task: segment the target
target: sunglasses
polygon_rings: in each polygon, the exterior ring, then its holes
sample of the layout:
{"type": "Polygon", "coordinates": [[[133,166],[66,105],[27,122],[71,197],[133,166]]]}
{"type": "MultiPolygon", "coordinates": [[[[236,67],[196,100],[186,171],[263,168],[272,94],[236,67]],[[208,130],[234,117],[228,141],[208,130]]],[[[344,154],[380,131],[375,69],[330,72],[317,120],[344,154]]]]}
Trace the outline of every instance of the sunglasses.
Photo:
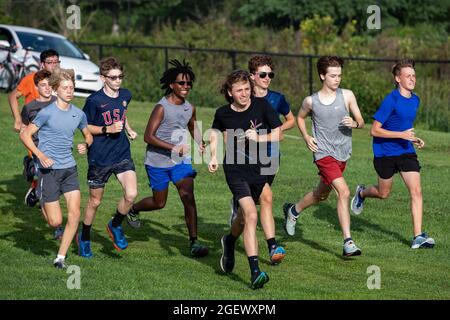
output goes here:
{"type": "Polygon", "coordinates": [[[266,78],[267,74],[271,80],[272,79],[273,79],[275,75],[274,72],[268,72],[270,73],[264,72],[259,72],[258,75],[260,78],[266,78]]]}
{"type": "Polygon", "coordinates": [[[191,81],[180,81],[176,82],[173,82],[179,84],[181,86],[187,85],[187,86],[191,87],[193,86],[193,82],[191,81]]]}
{"type": "Polygon", "coordinates": [[[121,75],[115,76],[105,76],[107,75],[103,76],[110,79],[113,81],[117,80],[118,79],[122,80],[124,77],[124,76],[122,73],[121,75]]]}

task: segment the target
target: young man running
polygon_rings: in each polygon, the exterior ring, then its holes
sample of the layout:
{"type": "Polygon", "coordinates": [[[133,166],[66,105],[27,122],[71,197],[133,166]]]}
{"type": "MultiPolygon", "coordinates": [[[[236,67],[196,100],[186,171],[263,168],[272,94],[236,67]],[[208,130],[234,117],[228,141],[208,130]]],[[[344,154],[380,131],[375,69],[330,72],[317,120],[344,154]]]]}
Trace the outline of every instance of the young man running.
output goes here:
{"type": "MultiPolygon", "coordinates": [[[[253,93],[254,96],[264,98],[269,102],[278,116],[283,116],[285,120],[280,129],[281,137],[284,130],[290,129],[295,126],[295,118],[283,94],[268,89],[275,75],[273,71],[274,65],[270,56],[259,55],[251,58],[248,63],[248,68],[254,84],[253,93]]],[[[272,173],[268,178],[268,180],[264,187],[259,200],[260,206],[260,218],[262,227],[264,231],[268,247],[271,263],[274,264],[280,263],[286,254],[284,248],[278,245],[275,238],[275,224],[273,216],[273,196],[271,186],[273,182],[280,162],[279,142],[274,142],[268,144],[268,155],[271,159],[271,163],[276,164],[270,169],[272,173]]],[[[233,207],[231,220],[237,215],[237,206],[232,199],[233,207]]]]}
{"type": "Polygon", "coordinates": [[[189,136],[188,131],[198,145],[201,153],[205,149],[200,132],[196,126],[196,111],[194,106],[186,100],[195,80],[195,75],[187,62],[180,63],[177,59],[169,62],[172,67],[166,70],[160,80],[165,95],[157,104],[153,110],[147,125],[144,138],[147,146],[145,165],[153,196],[145,198],[134,204],[128,215],[128,223],[135,228],[140,227],[139,212],[157,210],[164,208],[168,195],[168,189],[170,180],[176,187],[184,207],[185,220],[189,234],[189,245],[191,257],[202,257],[208,255],[208,248],[200,243],[197,239],[197,209],[194,194],[194,180],[196,173],[191,164],[188,142],[189,136]]]}
{"type": "Polygon", "coordinates": [[[87,117],[88,127],[94,138],[92,146],[88,149],[88,172],[87,176],[90,194],[86,209],[81,233],[76,237],[80,256],[88,258],[93,256],[91,248],[90,231],[98,208],[102,201],[105,186],[112,174],[116,176],[123,189],[123,195],[119,202],[114,216],[108,223],[106,228],[116,250],[120,251],[128,248],[128,243],[124,235],[121,224],[132,205],[137,195],[137,181],[134,164],[131,157],[130,144],[125,132],[129,135],[130,139],[134,140],[137,135],[131,128],[129,121],[126,115],[131,98],[131,93],[126,89],[121,88],[124,75],[122,65],[113,57],[103,59],[100,63],[100,70],[101,78],[104,83],[103,88],[88,97],[83,110],[87,117]]]}
{"type": "Polygon", "coordinates": [[[211,159],[208,168],[211,173],[216,172],[218,168],[217,149],[220,134],[223,134],[226,147],[226,153],[223,165],[227,183],[239,207],[237,216],[232,223],[230,233],[221,238],[223,253],[220,261],[220,265],[223,272],[228,273],[232,272],[235,263],[234,254],[236,241],[243,232],[244,245],[250,267],[251,281],[251,287],[255,289],[262,288],[269,279],[268,274],[259,270],[258,253],[258,244],[256,236],[256,231],[258,216],[256,205],[269,178],[268,175],[263,174],[263,165],[261,161],[261,154],[268,151],[260,152],[260,148],[266,146],[268,142],[278,141],[282,124],[272,107],[264,98],[252,97],[253,82],[249,73],[242,70],[237,70],[230,74],[223,85],[221,91],[229,103],[216,110],[210,137],[211,159]]]}
{"type": "MultiPolygon", "coordinates": [[[[52,96],[52,89],[49,84],[49,79],[51,75],[49,71],[42,69],[34,74],[34,82],[38,91],[39,97],[24,106],[21,112],[22,127],[21,132],[33,121],[39,111],[57,100],[56,96],[52,96]]],[[[27,177],[27,181],[31,182],[31,185],[25,197],[25,203],[27,206],[34,207],[39,200],[36,194],[37,180],[37,175],[36,173],[37,167],[36,163],[38,159],[30,152],[30,156],[26,156],[25,165],[25,170],[27,177]]],[[[54,233],[54,238],[60,240],[64,231],[62,225],[55,228],[54,233]]],[[[34,134],[32,138],[35,145],[37,148],[39,141],[38,134],[34,134]]],[[[44,206],[40,206],[44,217],[46,216],[44,206]]]]}
{"type": "Polygon", "coordinates": [[[76,164],[72,154],[73,136],[77,128],[81,130],[86,143],[78,144],[77,149],[80,154],[84,154],[92,143],[92,136],[88,130],[86,116],[82,111],[70,103],[74,93],[74,70],[57,69],[53,72],[50,79],[50,85],[57,95],[57,101],[41,110],[36,117],[20,135],[21,139],[27,148],[31,150],[38,160],[38,195],[41,203],[45,210],[45,218],[51,226],[56,227],[62,224],[62,213],[59,200],[62,193],[67,201],[68,217],[57,256],[53,263],[56,268],[65,268],[65,256],[77,230],[80,216],[80,191],[76,164]],[[33,142],[33,135],[38,132],[39,142],[38,148],[33,142]]]}
{"type": "Polygon", "coordinates": [[[415,136],[413,128],[420,102],[419,97],[413,93],[416,84],[415,65],[414,60],[402,60],[395,64],[392,71],[397,88],[387,95],[373,117],[374,121],[371,130],[373,139],[374,166],[378,176],[378,184],[366,188],[363,184],[357,186],[355,195],[351,203],[351,208],[354,214],[360,214],[363,209],[365,197],[387,199],[392,188],[394,174],[399,172],[410,194],[411,200],[411,211],[413,223],[413,237],[411,248],[432,248],[435,244],[435,240],[422,231],[423,203],[420,175],[420,165],[413,144],[420,149],[425,145],[423,140],[415,136]]]}
{"type": "Polygon", "coordinates": [[[317,63],[317,68],[322,84],[322,88],[312,95],[305,98],[297,116],[297,121],[300,131],[309,150],[313,152],[314,161],[319,170],[320,182],[314,191],[308,193],[296,204],[285,203],[283,209],[285,216],[285,229],[290,236],[294,236],[296,222],[299,216],[305,209],[326,199],[333,188],[337,195],[337,212],[344,240],[343,249],[343,256],[353,256],[360,255],[361,251],[353,241],[350,232],[350,217],[348,208],[350,192],[343,175],[348,160],[352,152],[352,129],[364,127],[364,122],[359,109],[353,91],[339,88],[342,72],[343,62],[341,58],[333,56],[320,57],[317,63]],[[313,136],[309,135],[306,127],[305,118],[311,114],[313,136]],[[349,114],[354,115],[355,121],[349,114]]]}
{"type": "MultiPolygon", "coordinates": [[[[10,93],[8,97],[9,103],[14,120],[14,131],[19,132],[22,125],[21,116],[19,110],[19,103],[18,99],[23,96],[25,99],[25,104],[27,104],[40,96],[34,82],[34,72],[25,76],[19,83],[17,87],[10,93]]],[[[40,55],[41,69],[44,69],[50,72],[52,72],[55,68],[59,68],[60,61],[58,52],[52,49],[43,51],[40,55]]]]}

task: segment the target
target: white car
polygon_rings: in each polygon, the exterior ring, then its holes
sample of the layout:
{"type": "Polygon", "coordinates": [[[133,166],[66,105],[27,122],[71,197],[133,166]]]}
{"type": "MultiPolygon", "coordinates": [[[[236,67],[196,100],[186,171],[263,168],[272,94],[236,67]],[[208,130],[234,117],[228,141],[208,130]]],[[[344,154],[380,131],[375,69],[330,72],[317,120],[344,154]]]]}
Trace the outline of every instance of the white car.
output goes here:
{"type": "Polygon", "coordinates": [[[14,54],[16,59],[23,61],[24,53],[28,50],[27,58],[25,62],[25,66],[35,65],[40,66],[40,61],[39,56],[42,51],[49,49],[54,49],[59,53],[61,62],[60,67],[67,68],[75,70],[75,95],[85,97],[96,91],[100,90],[103,85],[102,81],[100,80],[99,67],[89,60],[89,56],[62,35],[55,33],[33,28],[0,24],[0,42],[4,45],[7,41],[10,47],[16,47],[17,51],[14,54]]]}

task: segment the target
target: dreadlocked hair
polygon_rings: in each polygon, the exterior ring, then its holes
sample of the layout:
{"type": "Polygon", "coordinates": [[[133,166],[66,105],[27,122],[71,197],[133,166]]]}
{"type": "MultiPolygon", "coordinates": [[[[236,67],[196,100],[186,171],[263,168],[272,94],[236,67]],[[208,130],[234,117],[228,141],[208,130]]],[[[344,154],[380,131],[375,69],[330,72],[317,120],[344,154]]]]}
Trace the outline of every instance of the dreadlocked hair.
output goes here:
{"type": "Polygon", "coordinates": [[[190,78],[190,81],[195,81],[195,75],[190,65],[183,59],[182,63],[176,59],[174,59],[169,61],[169,64],[173,66],[166,70],[160,80],[160,84],[162,84],[161,89],[166,90],[164,95],[168,95],[174,91],[170,88],[170,84],[175,83],[176,79],[179,74],[190,78]]]}

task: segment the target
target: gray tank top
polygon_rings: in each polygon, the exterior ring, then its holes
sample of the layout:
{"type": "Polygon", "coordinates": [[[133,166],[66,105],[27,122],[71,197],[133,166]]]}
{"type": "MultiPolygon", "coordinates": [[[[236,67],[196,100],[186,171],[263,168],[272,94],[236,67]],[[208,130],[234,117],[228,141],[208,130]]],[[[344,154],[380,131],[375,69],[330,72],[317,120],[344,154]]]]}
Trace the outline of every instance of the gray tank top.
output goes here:
{"type": "Polygon", "coordinates": [[[313,134],[318,146],[318,151],[314,155],[314,160],[316,161],[328,156],[332,157],[339,161],[346,161],[350,158],[352,151],[352,130],[349,128],[341,124],[343,117],[350,115],[346,107],[342,91],[339,87],[336,92],[336,98],[334,102],[328,105],[325,105],[320,102],[318,93],[317,92],[312,95],[312,128],[313,134]]]}
{"type": "MultiPolygon", "coordinates": [[[[176,144],[185,143],[189,144],[190,140],[190,134],[187,128],[188,123],[192,116],[193,110],[192,105],[186,100],[181,106],[172,104],[164,97],[157,103],[163,106],[164,112],[164,116],[158,129],[155,134],[159,139],[172,144],[176,144]]],[[[190,163],[190,157],[181,158],[177,156],[173,157],[170,150],[159,148],[149,144],[147,144],[146,154],[144,164],[154,167],[165,168],[171,167],[179,163],[188,161],[190,163]]]]}

